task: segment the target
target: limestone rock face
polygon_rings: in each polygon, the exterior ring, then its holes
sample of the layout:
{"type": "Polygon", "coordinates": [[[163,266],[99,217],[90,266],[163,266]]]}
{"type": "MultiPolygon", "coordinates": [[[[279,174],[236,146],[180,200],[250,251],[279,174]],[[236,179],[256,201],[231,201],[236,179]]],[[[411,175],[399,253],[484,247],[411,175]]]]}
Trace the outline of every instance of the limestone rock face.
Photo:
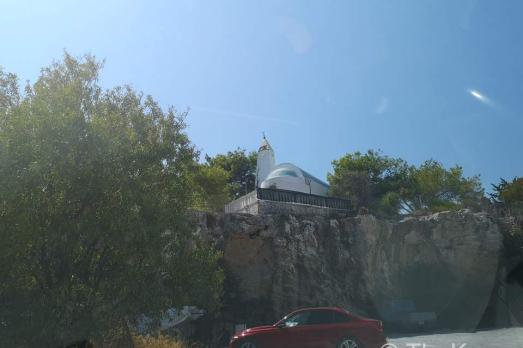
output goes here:
{"type": "Polygon", "coordinates": [[[501,247],[501,236],[497,225],[486,213],[446,212],[394,222],[377,219],[370,215],[334,218],[318,216],[266,215],[257,216],[238,214],[215,215],[203,214],[198,217],[198,232],[223,250],[226,281],[225,315],[233,322],[253,324],[274,322],[283,315],[297,308],[307,306],[338,306],[362,312],[389,321],[400,321],[405,319],[399,306],[407,304],[409,312],[431,312],[436,314],[438,328],[475,329],[488,303],[495,284],[501,247]]]}
{"type": "Polygon", "coordinates": [[[495,285],[502,245],[502,237],[495,221],[485,214],[462,211],[440,213],[418,218],[410,218],[381,229],[377,228],[380,222],[362,224],[364,234],[375,237],[358,239],[364,244],[359,251],[367,250],[366,265],[366,282],[369,292],[381,317],[391,320],[403,320],[401,316],[394,315],[393,304],[399,301],[410,301],[418,312],[434,312],[437,316],[437,326],[441,328],[460,329],[474,329],[478,324],[486,308],[495,285]]]}

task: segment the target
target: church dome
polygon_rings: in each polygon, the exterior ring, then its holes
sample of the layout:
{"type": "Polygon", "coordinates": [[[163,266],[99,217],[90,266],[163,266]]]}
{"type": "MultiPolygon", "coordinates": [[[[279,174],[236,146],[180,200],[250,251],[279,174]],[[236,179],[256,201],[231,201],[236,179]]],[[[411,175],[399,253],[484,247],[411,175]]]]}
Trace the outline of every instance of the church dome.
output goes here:
{"type": "Polygon", "coordinates": [[[320,180],[311,175],[295,165],[290,163],[283,163],[274,167],[272,171],[267,176],[265,180],[261,182],[260,187],[263,188],[270,188],[287,190],[326,196],[328,189],[328,185],[320,180]]]}
{"type": "Polygon", "coordinates": [[[290,177],[297,178],[303,176],[302,174],[301,176],[301,170],[297,167],[293,165],[289,164],[283,164],[276,166],[276,167],[273,171],[269,173],[267,179],[270,179],[278,177],[290,177]]]}
{"type": "Polygon", "coordinates": [[[328,185],[295,165],[291,163],[283,163],[276,166],[274,152],[270,144],[264,136],[258,151],[256,175],[256,186],[265,189],[270,189],[268,188],[283,190],[293,191],[324,196],[328,195],[328,185]]]}

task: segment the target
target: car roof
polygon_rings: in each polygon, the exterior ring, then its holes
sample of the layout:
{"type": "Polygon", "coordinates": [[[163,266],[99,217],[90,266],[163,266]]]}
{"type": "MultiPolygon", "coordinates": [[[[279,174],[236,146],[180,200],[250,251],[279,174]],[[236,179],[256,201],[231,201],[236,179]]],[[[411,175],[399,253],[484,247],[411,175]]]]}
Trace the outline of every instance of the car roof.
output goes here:
{"type": "Polygon", "coordinates": [[[326,310],[345,314],[355,319],[361,319],[361,317],[349,311],[339,307],[303,307],[305,308],[300,308],[286,314],[280,321],[284,320],[290,316],[300,312],[306,311],[317,310],[326,310]]]}
{"type": "Polygon", "coordinates": [[[302,311],[315,310],[326,310],[335,311],[341,313],[346,314],[354,318],[357,318],[362,319],[367,317],[364,315],[359,314],[340,307],[303,307],[305,308],[300,308],[288,313],[285,317],[288,317],[289,315],[297,313],[302,311]]]}

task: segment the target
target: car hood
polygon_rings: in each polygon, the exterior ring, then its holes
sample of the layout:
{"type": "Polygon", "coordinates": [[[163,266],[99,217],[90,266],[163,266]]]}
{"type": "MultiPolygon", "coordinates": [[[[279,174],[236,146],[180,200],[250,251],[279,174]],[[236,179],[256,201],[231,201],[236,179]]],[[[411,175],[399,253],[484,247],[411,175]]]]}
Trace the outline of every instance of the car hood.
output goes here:
{"type": "Polygon", "coordinates": [[[266,325],[268,326],[260,326],[247,329],[242,332],[242,335],[248,335],[265,332],[273,331],[277,329],[276,327],[271,325],[266,325]]]}

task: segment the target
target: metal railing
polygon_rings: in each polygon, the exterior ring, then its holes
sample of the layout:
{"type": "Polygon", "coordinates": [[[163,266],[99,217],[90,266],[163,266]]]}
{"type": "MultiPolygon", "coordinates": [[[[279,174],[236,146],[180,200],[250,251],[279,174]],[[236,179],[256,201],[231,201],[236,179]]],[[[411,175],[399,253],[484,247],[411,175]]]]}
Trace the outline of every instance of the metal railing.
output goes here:
{"type": "Polygon", "coordinates": [[[351,204],[350,200],[338,198],[321,196],[317,195],[293,191],[265,188],[257,188],[256,190],[258,199],[263,200],[267,200],[281,202],[295,203],[316,206],[330,208],[334,209],[351,210],[351,204]]]}

